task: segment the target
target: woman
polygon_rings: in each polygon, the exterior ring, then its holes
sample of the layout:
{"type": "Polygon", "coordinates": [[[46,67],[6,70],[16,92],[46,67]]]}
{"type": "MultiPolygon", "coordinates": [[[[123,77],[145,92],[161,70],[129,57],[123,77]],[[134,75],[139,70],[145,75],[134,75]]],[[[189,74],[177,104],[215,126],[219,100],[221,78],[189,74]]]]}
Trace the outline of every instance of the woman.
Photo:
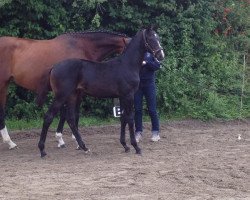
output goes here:
{"type": "Polygon", "coordinates": [[[138,142],[141,140],[143,131],[142,121],[143,109],[143,97],[145,97],[146,103],[151,121],[151,127],[152,125],[151,133],[152,131],[151,141],[156,142],[160,140],[159,129],[159,120],[158,115],[156,109],[156,92],[155,75],[155,71],[159,70],[160,68],[160,62],[154,58],[152,54],[148,52],[147,52],[144,57],[143,66],[140,73],[140,81],[139,88],[134,97],[135,117],[135,133],[136,141],[138,142]]]}

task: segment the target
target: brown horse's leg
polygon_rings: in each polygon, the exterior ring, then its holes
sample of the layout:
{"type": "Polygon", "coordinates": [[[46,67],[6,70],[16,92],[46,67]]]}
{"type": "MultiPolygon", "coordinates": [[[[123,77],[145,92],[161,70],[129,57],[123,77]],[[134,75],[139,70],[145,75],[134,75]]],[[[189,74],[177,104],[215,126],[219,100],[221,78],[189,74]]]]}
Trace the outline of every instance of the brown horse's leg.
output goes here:
{"type": "Polygon", "coordinates": [[[9,147],[9,149],[13,149],[14,148],[18,146],[11,140],[11,139],[8,133],[5,123],[5,113],[4,109],[6,101],[7,89],[8,85],[6,84],[2,84],[4,85],[0,85],[0,132],[2,136],[3,140],[4,143],[8,143],[9,147]]]}
{"type": "Polygon", "coordinates": [[[39,150],[40,148],[41,157],[43,157],[47,155],[45,151],[44,152],[46,138],[47,136],[47,132],[49,127],[53,120],[55,116],[58,112],[63,104],[63,101],[61,100],[57,100],[60,98],[55,98],[55,99],[47,112],[44,117],[44,120],[42,130],[40,137],[40,139],[38,144],[39,150]]]}
{"type": "Polygon", "coordinates": [[[78,97],[79,97],[76,93],[72,95],[70,95],[72,96],[68,99],[66,109],[67,107],[66,119],[70,128],[72,131],[78,144],[80,149],[82,149],[86,152],[90,151],[88,150],[90,149],[86,148],[85,144],[82,139],[81,135],[79,134],[78,127],[76,123],[76,111],[79,112],[79,111],[75,109],[77,109],[77,105],[78,97]]]}

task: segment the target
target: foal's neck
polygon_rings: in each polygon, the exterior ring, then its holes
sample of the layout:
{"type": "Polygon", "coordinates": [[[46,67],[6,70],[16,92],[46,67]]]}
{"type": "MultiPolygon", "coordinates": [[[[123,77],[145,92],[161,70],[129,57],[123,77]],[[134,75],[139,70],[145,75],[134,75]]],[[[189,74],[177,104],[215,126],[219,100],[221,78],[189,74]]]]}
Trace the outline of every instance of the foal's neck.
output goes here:
{"type": "Polygon", "coordinates": [[[133,69],[140,70],[142,65],[142,63],[146,49],[144,42],[143,35],[142,31],[139,31],[134,37],[131,41],[126,49],[123,54],[123,59],[128,63],[128,67],[132,68],[133,69]]]}

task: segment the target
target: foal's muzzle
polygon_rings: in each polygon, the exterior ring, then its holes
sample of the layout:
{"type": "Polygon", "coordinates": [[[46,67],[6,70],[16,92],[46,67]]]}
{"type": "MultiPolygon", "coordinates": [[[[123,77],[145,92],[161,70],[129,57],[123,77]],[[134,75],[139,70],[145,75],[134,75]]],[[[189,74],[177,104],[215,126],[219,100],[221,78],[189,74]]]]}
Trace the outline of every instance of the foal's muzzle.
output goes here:
{"type": "Polygon", "coordinates": [[[165,55],[162,47],[158,48],[160,49],[155,50],[152,48],[150,46],[147,42],[145,45],[148,51],[152,53],[155,58],[159,61],[162,61],[164,59],[165,55]]]}
{"type": "Polygon", "coordinates": [[[155,59],[156,58],[158,61],[162,61],[165,57],[165,55],[163,49],[160,49],[154,52],[155,59]]]}

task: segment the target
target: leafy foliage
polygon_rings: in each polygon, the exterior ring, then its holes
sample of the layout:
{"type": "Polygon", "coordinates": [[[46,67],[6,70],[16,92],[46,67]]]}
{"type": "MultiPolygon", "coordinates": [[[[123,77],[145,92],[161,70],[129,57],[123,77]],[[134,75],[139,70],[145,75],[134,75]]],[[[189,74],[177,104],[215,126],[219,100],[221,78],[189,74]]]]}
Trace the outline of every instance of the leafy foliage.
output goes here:
{"type": "MultiPolygon", "coordinates": [[[[156,0],[140,0],[136,1],[126,0],[111,1],[103,0],[65,0],[61,1],[39,0],[5,0],[0,5],[0,35],[8,35],[40,39],[46,39],[54,37],[64,32],[92,29],[108,29],[125,33],[132,36],[141,28],[153,23],[158,26],[158,32],[161,38],[166,55],[162,68],[157,74],[158,98],[158,106],[161,114],[170,117],[191,117],[204,119],[221,118],[235,118],[250,116],[250,74],[248,69],[244,70],[243,55],[249,54],[249,30],[250,22],[248,18],[250,11],[250,4],[248,0],[170,0],[166,1],[156,0]],[[243,98],[243,106],[240,105],[243,98]]],[[[29,119],[42,116],[46,108],[38,109],[34,103],[34,94],[12,84],[9,91],[7,115],[13,118],[25,118],[29,119]]],[[[102,117],[107,117],[111,115],[112,100],[98,100],[88,97],[82,106],[83,113],[93,114],[102,117]]]]}

